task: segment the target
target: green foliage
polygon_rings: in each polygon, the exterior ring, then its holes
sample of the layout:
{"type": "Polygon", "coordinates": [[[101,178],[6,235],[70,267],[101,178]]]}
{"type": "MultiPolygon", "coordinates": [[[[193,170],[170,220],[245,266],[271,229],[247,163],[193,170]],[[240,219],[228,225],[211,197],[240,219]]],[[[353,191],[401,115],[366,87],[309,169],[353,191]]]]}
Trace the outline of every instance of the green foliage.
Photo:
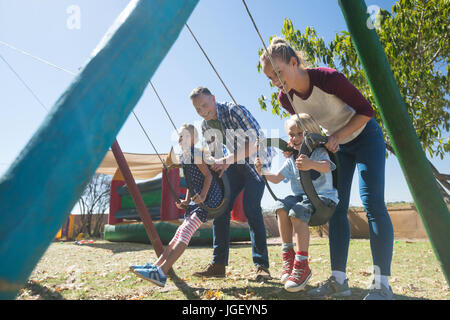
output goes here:
{"type": "MultiPolygon", "coordinates": [[[[449,22],[450,0],[399,0],[392,8],[392,14],[385,10],[380,10],[377,15],[377,19],[380,23],[377,31],[393,73],[405,102],[412,121],[423,147],[431,157],[438,156],[442,159],[445,153],[450,151],[450,138],[441,136],[443,132],[449,132],[450,123],[448,94],[449,90],[449,76],[450,48],[449,43],[450,26],[449,22]]],[[[386,133],[376,106],[375,100],[368,83],[349,34],[346,30],[336,34],[335,39],[327,44],[317,33],[313,27],[306,27],[303,35],[299,30],[295,30],[290,19],[284,19],[282,31],[283,36],[295,50],[303,52],[305,58],[311,67],[326,66],[340,71],[355,85],[374,107],[376,112],[375,117],[385,133],[386,141],[390,145],[389,137],[386,133]]],[[[277,99],[277,91],[271,97],[272,112],[283,117],[277,99]]],[[[267,110],[267,98],[261,95],[259,102],[261,109],[267,110]]],[[[261,73],[261,67],[258,63],[257,69],[261,73]]],[[[261,48],[259,54],[263,53],[261,48]]]]}

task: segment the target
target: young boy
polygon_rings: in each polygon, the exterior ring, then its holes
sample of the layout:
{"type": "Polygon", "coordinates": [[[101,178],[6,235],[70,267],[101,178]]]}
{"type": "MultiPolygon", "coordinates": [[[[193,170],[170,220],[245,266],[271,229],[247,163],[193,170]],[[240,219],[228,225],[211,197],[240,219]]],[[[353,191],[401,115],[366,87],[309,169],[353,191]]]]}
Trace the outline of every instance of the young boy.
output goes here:
{"type": "MultiPolygon", "coordinates": [[[[290,181],[293,194],[276,203],[276,211],[279,229],[282,240],[282,248],[283,268],[281,278],[281,282],[285,284],[285,289],[290,292],[297,292],[304,289],[312,274],[308,265],[309,229],[308,224],[314,209],[311,203],[303,190],[300,180],[299,170],[310,170],[314,186],[321,200],[328,204],[338,202],[337,190],[333,187],[331,171],[336,168],[335,164],[331,161],[325,148],[319,147],[314,150],[310,157],[300,154],[296,160],[293,155],[286,160],[283,166],[277,174],[263,173],[268,181],[276,184],[286,179],[290,181]],[[297,251],[293,250],[293,230],[295,231],[297,251]]],[[[298,114],[287,120],[285,126],[289,139],[290,145],[299,151],[303,140],[303,131],[320,134],[320,126],[307,114],[298,114]]],[[[262,166],[260,159],[256,157],[255,166],[260,175],[262,166]]]]}

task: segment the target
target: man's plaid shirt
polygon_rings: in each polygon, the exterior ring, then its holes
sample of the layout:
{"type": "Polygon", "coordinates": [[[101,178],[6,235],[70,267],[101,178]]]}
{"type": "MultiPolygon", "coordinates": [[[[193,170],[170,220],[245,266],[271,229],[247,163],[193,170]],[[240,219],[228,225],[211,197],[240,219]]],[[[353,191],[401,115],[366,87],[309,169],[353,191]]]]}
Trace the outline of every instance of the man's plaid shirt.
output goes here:
{"type": "MultiPolygon", "coordinates": [[[[265,137],[257,121],[245,107],[241,106],[237,106],[232,103],[226,102],[224,103],[217,103],[217,115],[221,128],[213,128],[208,125],[207,121],[202,121],[202,133],[208,144],[209,149],[215,158],[219,158],[223,155],[228,154],[227,149],[234,153],[241,148],[245,148],[245,141],[247,137],[250,143],[255,143],[257,139],[263,140],[265,137]],[[219,129],[224,139],[220,139],[220,136],[216,130],[210,129],[219,129]],[[226,149],[224,145],[226,143],[226,149]]],[[[259,150],[259,155],[265,169],[270,168],[272,159],[276,152],[270,147],[263,150],[259,150]]],[[[253,161],[256,155],[245,159],[245,164],[258,181],[262,181],[253,164],[253,161]]],[[[238,164],[244,163],[240,161],[238,164]]]]}

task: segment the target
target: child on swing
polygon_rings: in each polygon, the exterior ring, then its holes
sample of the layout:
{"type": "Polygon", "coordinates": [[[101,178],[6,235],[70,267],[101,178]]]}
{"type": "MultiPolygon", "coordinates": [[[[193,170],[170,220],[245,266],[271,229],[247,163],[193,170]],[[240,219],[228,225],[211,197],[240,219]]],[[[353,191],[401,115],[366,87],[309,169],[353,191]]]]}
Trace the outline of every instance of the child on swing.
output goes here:
{"type": "Polygon", "coordinates": [[[173,238],[165,249],[163,253],[154,264],[148,263],[142,266],[131,266],[131,270],[139,277],[149,281],[159,286],[164,287],[167,279],[168,272],[173,265],[184,252],[188,245],[192,236],[202,223],[207,222],[207,212],[198,205],[203,202],[207,207],[216,208],[221,204],[223,196],[223,191],[216,177],[212,175],[207,165],[203,160],[202,151],[194,147],[198,139],[198,135],[197,131],[193,125],[184,124],[179,130],[179,138],[178,142],[182,151],[180,158],[183,170],[186,180],[192,182],[187,190],[185,199],[176,204],[178,208],[186,210],[183,223],[178,228],[173,238]]]}
{"type": "MultiPolygon", "coordinates": [[[[293,155],[287,159],[277,174],[261,172],[262,164],[259,158],[255,158],[255,166],[259,174],[264,174],[268,181],[277,184],[286,179],[290,181],[293,194],[277,202],[275,207],[279,229],[282,240],[282,254],[283,268],[280,281],[285,285],[285,289],[290,292],[297,292],[304,289],[312,274],[308,264],[308,251],[310,235],[308,224],[314,209],[303,189],[300,180],[299,170],[311,170],[311,177],[318,195],[327,205],[338,202],[338,192],[333,186],[332,175],[331,171],[337,168],[331,160],[325,148],[317,147],[309,157],[301,153],[296,160],[293,155]],[[296,234],[296,251],[294,251],[292,240],[294,230],[296,234]]],[[[310,133],[321,133],[320,128],[312,117],[305,113],[293,116],[285,122],[285,128],[289,136],[289,144],[298,151],[303,141],[303,134],[306,130],[310,133]]]]}

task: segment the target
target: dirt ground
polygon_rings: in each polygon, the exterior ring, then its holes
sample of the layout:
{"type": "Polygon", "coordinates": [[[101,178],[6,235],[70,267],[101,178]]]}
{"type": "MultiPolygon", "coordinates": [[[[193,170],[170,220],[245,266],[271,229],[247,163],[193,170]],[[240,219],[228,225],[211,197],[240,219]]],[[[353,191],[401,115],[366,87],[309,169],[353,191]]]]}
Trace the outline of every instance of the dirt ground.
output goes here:
{"type": "MultiPolygon", "coordinates": [[[[255,273],[251,257],[251,247],[249,242],[235,243],[231,244],[226,279],[208,279],[192,277],[192,273],[200,269],[210,262],[212,251],[210,246],[190,247],[174,266],[176,277],[170,278],[163,289],[137,277],[128,270],[131,264],[142,264],[150,260],[155,260],[156,256],[151,246],[146,244],[109,242],[104,240],[96,240],[90,244],[77,245],[73,242],[56,242],[52,243],[32,273],[28,281],[16,299],[27,300],[46,299],[50,300],[61,299],[141,300],[145,299],[158,300],[208,300],[213,299],[236,300],[307,300],[311,298],[304,292],[292,293],[286,292],[278,280],[281,273],[281,253],[280,238],[268,238],[268,244],[270,263],[270,268],[273,279],[265,283],[258,283],[253,280],[255,273]]],[[[394,254],[390,282],[397,300],[416,299],[449,300],[450,291],[428,241],[396,240],[394,246],[394,254]]],[[[345,299],[358,300],[363,298],[371,281],[371,258],[369,240],[351,240],[347,274],[352,292],[352,296],[345,299]]],[[[328,240],[321,238],[313,238],[310,247],[310,266],[314,274],[306,288],[308,290],[318,285],[330,276],[328,240]]]]}

